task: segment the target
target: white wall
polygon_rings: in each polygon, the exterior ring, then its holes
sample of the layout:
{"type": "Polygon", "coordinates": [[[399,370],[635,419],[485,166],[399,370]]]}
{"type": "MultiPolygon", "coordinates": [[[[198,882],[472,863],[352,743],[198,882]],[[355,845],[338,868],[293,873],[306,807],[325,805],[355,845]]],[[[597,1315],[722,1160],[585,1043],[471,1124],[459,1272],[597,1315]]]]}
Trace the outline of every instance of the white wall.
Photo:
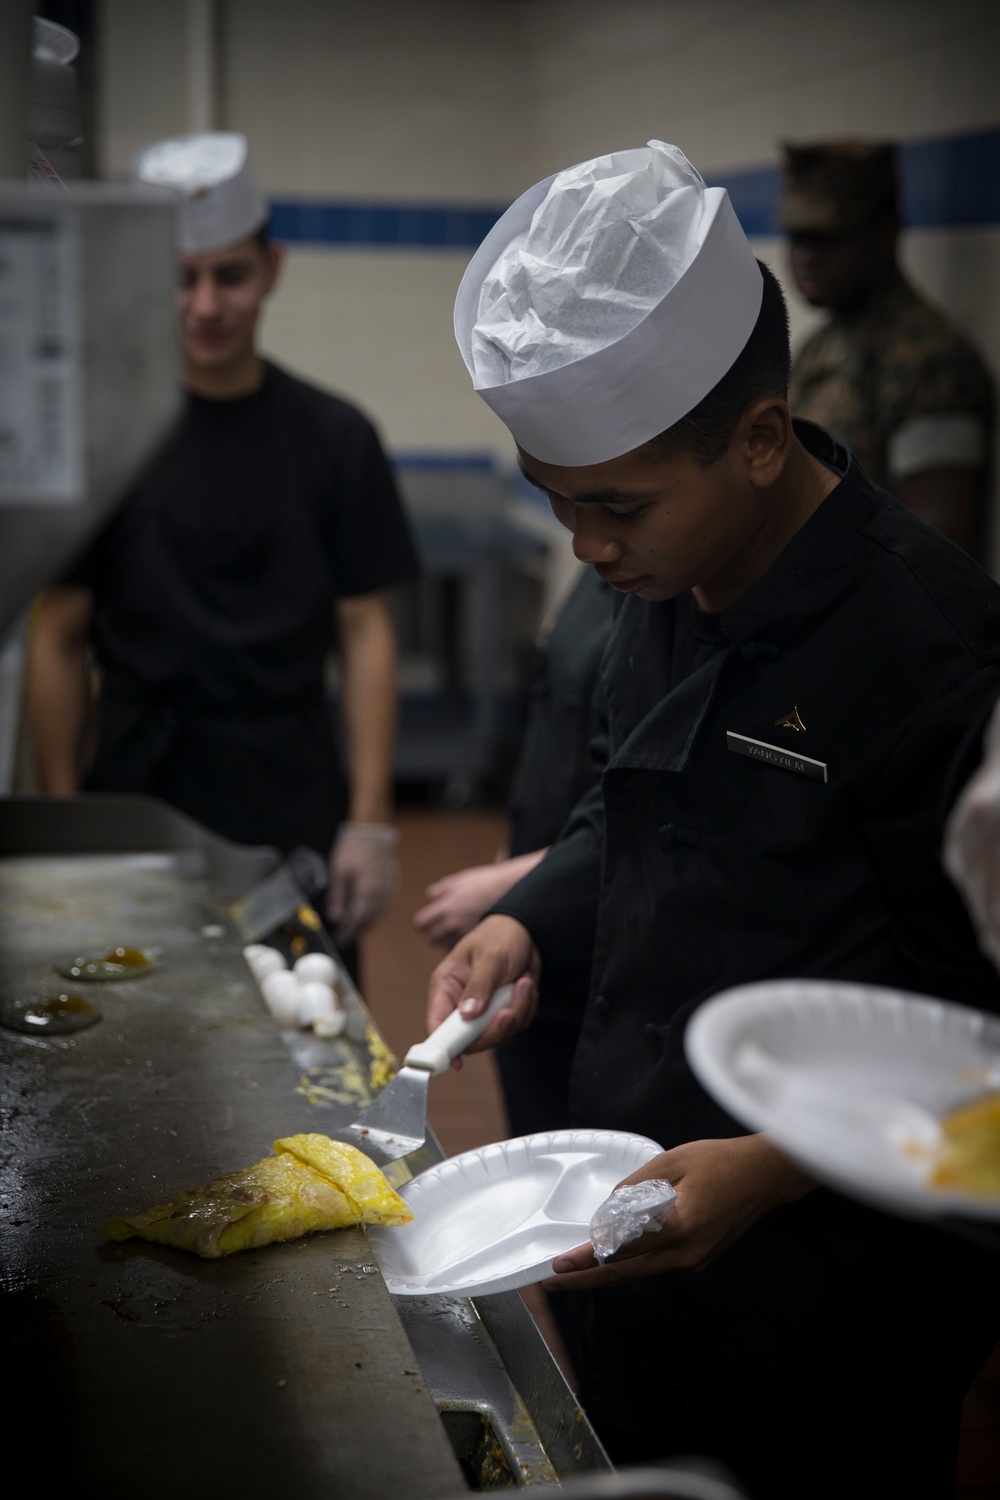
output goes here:
{"type": "Polygon", "coordinates": [[[528,144],[523,101],[527,88],[517,64],[516,24],[520,7],[498,0],[241,0],[226,4],[224,89],[227,123],[252,135],[261,177],[268,188],[281,193],[414,202],[431,200],[496,202],[517,195],[528,144]]]}
{"type": "Polygon", "coordinates": [[[536,176],[615,145],[639,144],[653,134],[675,142],[707,173],[776,159],[778,141],[838,134],[883,135],[904,139],[955,132],[998,123],[997,59],[1000,54],[1000,6],[989,0],[777,0],[563,0],[545,0],[522,8],[536,102],[534,134],[536,176]]]}
{"type": "MultiPolygon", "coordinates": [[[[847,135],[913,140],[995,126],[1000,122],[1000,5],[991,0],[807,0],[773,3],[746,0],[620,0],[612,7],[599,0],[552,0],[523,8],[534,93],[532,179],[616,144],[638,144],[654,135],[677,143],[706,175],[777,161],[781,142],[847,135]]],[[[914,280],[978,343],[995,373],[1000,373],[1000,227],[915,231],[904,234],[903,261],[914,280]]],[[[820,321],[789,283],[783,243],[779,238],[754,240],[755,249],[781,279],[789,300],[795,344],[820,321]]]]}
{"type": "MultiPolygon", "coordinates": [[[[603,150],[641,143],[653,135],[676,141],[707,174],[776,162],[780,141],[836,134],[884,135],[907,141],[1000,124],[1000,7],[992,0],[698,0],[280,0],[221,0],[220,124],[247,131],[262,186],[274,195],[414,203],[504,204],[544,174],[603,150]]],[[[468,253],[456,250],[292,248],[284,284],[266,321],[267,346],[277,358],[367,405],[395,450],[491,450],[509,455],[506,432],[471,392],[451,334],[451,305],[468,253]]],[[[100,159],[109,175],[122,175],[134,149],[160,134],[192,127],[191,12],[206,0],[104,0],[100,159]]],[[[903,255],[917,282],[977,340],[995,370],[1000,371],[1000,227],[908,232],[903,255]]],[[[784,280],[786,267],[780,240],[759,240],[755,247],[784,280]]],[[[817,316],[790,296],[797,340],[817,316]]]]}
{"type": "Polygon", "coordinates": [[[287,256],[282,284],[266,315],[263,341],[274,356],[306,376],[348,395],[372,414],[395,451],[507,451],[510,443],[505,428],[473,391],[451,332],[453,302],[468,257],[463,252],[420,252],[292,249],[287,256]]]}

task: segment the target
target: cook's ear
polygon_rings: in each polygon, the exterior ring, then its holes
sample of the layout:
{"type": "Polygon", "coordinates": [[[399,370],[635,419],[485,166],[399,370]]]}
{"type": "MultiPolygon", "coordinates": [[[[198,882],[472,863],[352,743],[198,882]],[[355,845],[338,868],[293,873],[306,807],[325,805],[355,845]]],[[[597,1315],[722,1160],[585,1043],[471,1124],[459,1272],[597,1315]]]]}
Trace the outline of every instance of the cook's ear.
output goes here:
{"type": "Polygon", "coordinates": [[[760,397],[746,408],[739,422],[736,436],[739,447],[745,457],[747,476],[756,488],[766,488],[775,483],[781,476],[794,440],[791,418],[786,401],[779,397],[760,397]]]}

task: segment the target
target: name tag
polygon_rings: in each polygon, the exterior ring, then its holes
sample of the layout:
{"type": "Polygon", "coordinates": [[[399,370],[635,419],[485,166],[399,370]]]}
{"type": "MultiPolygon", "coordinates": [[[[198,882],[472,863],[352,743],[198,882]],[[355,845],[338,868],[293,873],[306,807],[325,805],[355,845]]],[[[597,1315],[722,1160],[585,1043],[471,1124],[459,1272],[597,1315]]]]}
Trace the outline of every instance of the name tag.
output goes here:
{"type": "Polygon", "coordinates": [[[754,739],[731,731],[727,731],[727,748],[731,751],[779,768],[826,783],[828,779],[826,763],[800,755],[787,749],[754,739]]]}

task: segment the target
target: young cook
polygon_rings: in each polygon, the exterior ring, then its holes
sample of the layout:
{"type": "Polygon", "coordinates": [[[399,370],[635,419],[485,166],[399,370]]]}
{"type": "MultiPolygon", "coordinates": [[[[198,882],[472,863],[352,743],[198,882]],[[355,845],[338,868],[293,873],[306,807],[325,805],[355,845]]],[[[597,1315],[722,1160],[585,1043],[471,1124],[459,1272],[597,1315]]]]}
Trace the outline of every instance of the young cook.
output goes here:
{"type": "Polygon", "coordinates": [[[268,236],[268,208],[255,186],[242,134],[210,132],[159,141],[138,155],[135,176],[176,193],[185,406],[173,434],[97,540],[41,601],[31,643],[29,697],[40,790],[57,794],[87,791],[155,794],[231,840],[289,850],[304,844],[329,857],[328,911],[348,963],[356,937],[385,907],[394,878],[391,776],[397,701],[395,642],[384,591],[418,573],[417,555],[386,458],[372,423],[351,404],[293,376],[260,355],[258,323],[279,276],[283,252],[268,236]],[[341,705],[349,765],[341,770],[324,687],[325,663],[336,634],[342,677],[341,705]],[[93,763],[84,777],[90,643],[103,676],[93,763]]]}
{"type": "Polygon", "coordinates": [[[877,982],[997,1009],[1000,979],[979,952],[964,908],[940,867],[941,791],[969,724],[1000,689],[1000,590],[961,552],[868,482],[849,452],[820,427],[791,421],[786,402],[789,356],[786,312],[777,282],[755,259],[723,190],[708,188],[677,149],[655,142],[572,167],[529,191],[503,216],[471,263],[457,297],[456,333],[477,390],[512,430],[523,469],[573,534],[575,552],[625,597],[600,670],[609,753],[600,785],[582,801],[551,851],[440,964],[431,982],[430,1025],[456,1007],[475,1015],[502,982],[517,981],[512,1007],[495,1018],[483,1046],[531,1023],[537,980],[550,954],[588,957],[570,1099],[577,1124],[642,1132],[665,1148],[637,1177],[667,1177],[679,1194],[665,1228],[601,1268],[587,1246],[557,1261],[555,1283],[589,1294],[581,1377],[584,1404],[618,1463],[700,1452],[729,1466],[758,1500],[879,1495],[951,1496],[960,1399],[1000,1329],[995,1260],[960,1237],[889,1217],[818,1188],[759,1135],[748,1134],[700,1088],[684,1058],[684,1026],[700,1001],[734,984],[790,975],[877,982]]]}

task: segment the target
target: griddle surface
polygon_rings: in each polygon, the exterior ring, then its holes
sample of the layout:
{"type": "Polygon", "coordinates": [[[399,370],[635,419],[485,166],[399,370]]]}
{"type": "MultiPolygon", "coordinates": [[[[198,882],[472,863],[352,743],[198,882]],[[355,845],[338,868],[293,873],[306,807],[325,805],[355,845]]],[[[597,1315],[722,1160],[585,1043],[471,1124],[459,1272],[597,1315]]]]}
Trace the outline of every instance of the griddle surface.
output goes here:
{"type": "Polygon", "coordinates": [[[0,860],[0,998],[66,989],[51,965],[80,951],[121,943],[163,949],[162,967],[139,979],[81,987],[104,1011],[101,1023],[73,1035],[47,1038],[0,1031],[4,1141],[0,1182],[4,1292],[4,1360],[12,1392],[5,1407],[9,1439],[46,1484],[64,1481],[79,1495],[236,1496],[438,1497],[463,1489],[456,1462],[361,1230],[318,1235],[213,1262],[138,1241],[112,1244],[96,1228],[108,1215],[137,1211],[262,1157],[277,1136],[330,1127],[295,1090],[298,1075],[245,966],[238,936],[207,883],[184,855],[17,857],[0,860]]]}

